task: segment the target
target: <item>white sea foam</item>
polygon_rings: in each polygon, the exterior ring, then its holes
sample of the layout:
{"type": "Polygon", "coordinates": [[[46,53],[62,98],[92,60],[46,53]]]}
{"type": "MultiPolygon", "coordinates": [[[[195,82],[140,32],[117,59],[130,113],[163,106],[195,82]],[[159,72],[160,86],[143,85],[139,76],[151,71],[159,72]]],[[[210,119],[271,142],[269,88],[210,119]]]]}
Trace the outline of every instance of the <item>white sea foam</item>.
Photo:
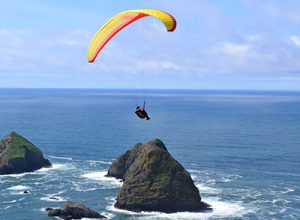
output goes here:
{"type": "Polygon", "coordinates": [[[1,201],[2,204],[10,204],[19,202],[25,199],[24,197],[16,200],[5,201],[1,201]]]}
{"type": "Polygon", "coordinates": [[[74,190],[81,192],[89,192],[97,190],[99,188],[86,188],[78,186],[74,188],[76,189],[74,190]]]}
{"type": "Polygon", "coordinates": [[[193,174],[191,174],[191,178],[194,180],[197,179],[197,176],[193,174]]]}
{"type": "Polygon", "coordinates": [[[25,195],[31,193],[29,191],[26,193],[23,192],[25,191],[13,191],[9,194],[16,195],[25,195]]]}
{"type": "Polygon", "coordinates": [[[92,188],[88,186],[87,185],[85,182],[79,182],[81,183],[73,182],[72,181],[72,185],[75,187],[72,187],[72,191],[73,190],[81,192],[87,192],[94,191],[98,189],[100,189],[95,187],[92,188]]]}
{"type": "Polygon", "coordinates": [[[199,179],[203,180],[204,179],[209,179],[205,182],[209,183],[207,182],[213,183],[220,182],[224,183],[236,181],[238,179],[243,177],[240,175],[234,174],[216,173],[201,171],[193,169],[188,169],[188,171],[191,175],[192,179],[196,180],[199,179]],[[210,178],[213,174],[213,179],[210,179],[209,176],[210,178]]]}
{"type": "MultiPolygon", "coordinates": [[[[39,211],[44,213],[45,211],[46,213],[46,208],[44,207],[42,208],[37,209],[39,210],[39,211]]],[[[48,208],[48,207],[47,206],[47,208],[48,208]]]]}
{"type": "MultiPolygon", "coordinates": [[[[82,218],[82,220],[99,220],[99,218],[82,218]]],[[[112,218],[107,218],[110,219],[112,218]]],[[[103,215],[103,214],[102,213],[102,215],[103,215]]],[[[106,215],[106,217],[107,217],[107,216],[106,215]]],[[[58,217],[58,219],[59,219],[59,218],[58,217]]]]}
{"type": "Polygon", "coordinates": [[[9,206],[5,206],[4,209],[4,210],[8,209],[12,207],[11,205],[7,205],[9,206]]]}
{"type": "Polygon", "coordinates": [[[221,182],[226,182],[224,183],[229,182],[236,181],[237,179],[242,178],[242,176],[234,174],[232,175],[227,175],[221,178],[221,182]]]}
{"type": "Polygon", "coordinates": [[[43,197],[39,199],[41,200],[51,202],[61,202],[66,201],[69,199],[67,198],[66,198],[58,196],[53,196],[51,197],[43,197]]]}
{"type": "Polygon", "coordinates": [[[48,194],[47,196],[40,198],[40,200],[52,202],[59,202],[66,201],[70,198],[67,197],[57,196],[63,193],[65,191],[63,191],[53,194],[48,194]]]}
{"type": "Polygon", "coordinates": [[[277,204],[280,205],[285,204],[286,205],[292,202],[289,201],[289,200],[281,198],[282,199],[276,199],[272,200],[272,204],[277,205],[277,204]]]}
{"type": "Polygon", "coordinates": [[[18,185],[8,188],[10,190],[17,190],[17,191],[21,190],[25,191],[23,190],[27,190],[31,189],[31,187],[22,185],[18,185]]]}
{"type": "Polygon", "coordinates": [[[104,178],[109,178],[104,176],[107,174],[107,173],[103,171],[99,172],[97,172],[87,173],[80,176],[90,179],[97,180],[102,180],[104,178]]]}
{"type": "Polygon", "coordinates": [[[89,162],[91,164],[99,164],[97,163],[101,164],[105,164],[109,165],[113,163],[109,161],[94,160],[89,160],[86,162],[89,162]]]}
{"type": "Polygon", "coordinates": [[[290,187],[285,187],[283,191],[280,192],[280,194],[287,194],[288,193],[293,192],[296,190],[290,187]]]}
{"type": "Polygon", "coordinates": [[[24,175],[32,174],[28,172],[24,172],[26,173],[16,174],[9,174],[1,175],[2,178],[8,177],[19,178],[26,176],[24,175]]]}
{"type": "Polygon", "coordinates": [[[10,203],[8,204],[13,203],[17,202],[17,200],[16,200],[13,200],[9,201],[2,201],[1,203],[6,204],[10,203]]]}
{"type": "Polygon", "coordinates": [[[54,156],[50,155],[49,157],[54,159],[67,160],[73,160],[73,158],[69,157],[62,157],[54,156]]]}
{"type": "Polygon", "coordinates": [[[54,170],[62,170],[69,169],[72,167],[65,164],[52,164],[52,166],[47,168],[42,168],[36,171],[32,172],[27,172],[19,174],[11,174],[1,175],[1,178],[12,177],[18,179],[19,179],[27,175],[32,175],[43,174],[49,171],[54,170]]]}
{"type": "Polygon", "coordinates": [[[220,194],[221,192],[221,190],[216,188],[211,187],[203,184],[196,184],[196,186],[199,190],[201,193],[210,194],[220,194]]]}
{"type": "Polygon", "coordinates": [[[205,174],[209,174],[207,173],[206,172],[195,169],[188,169],[186,170],[190,173],[196,173],[200,174],[204,173],[205,174]]]}
{"type": "Polygon", "coordinates": [[[103,215],[109,219],[111,219],[116,216],[112,213],[106,212],[102,212],[99,214],[103,215]]]}
{"type": "Polygon", "coordinates": [[[52,166],[47,168],[42,168],[36,171],[35,173],[43,173],[53,170],[64,170],[72,168],[66,164],[52,164],[52,166]]]}
{"type": "Polygon", "coordinates": [[[213,199],[209,199],[205,201],[212,206],[213,210],[214,211],[208,212],[182,212],[167,214],[168,213],[152,212],[142,212],[138,213],[125,210],[118,209],[114,207],[114,203],[107,207],[107,210],[114,212],[127,214],[136,216],[137,218],[144,219],[179,219],[186,220],[184,219],[190,220],[207,219],[216,218],[237,217],[241,217],[251,211],[247,211],[243,205],[241,203],[237,202],[232,202],[228,201],[226,202],[213,199]]]}
{"type": "Polygon", "coordinates": [[[247,211],[246,209],[243,205],[242,202],[234,202],[228,201],[228,202],[212,199],[206,199],[205,202],[206,202],[212,206],[214,211],[213,210],[212,216],[222,216],[227,217],[232,216],[236,216],[240,217],[249,212],[251,210],[247,211]]]}
{"type": "Polygon", "coordinates": [[[32,188],[28,186],[19,185],[15,185],[17,186],[14,186],[7,189],[10,190],[10,194],[15,195],[24,195],[24,191],[28,191],[32,188]]]}
{"type": "Polygon", "coordinates": [[[1,179],[0,184],[3,184],[7,182],[11,182],[8,180],[2,180],[1,179]]]}
{"type": "Polygon", "coordinates": [[[112,188],[116,188],[122,186],[122,183],[118,180],[112,177],[106,177],[104,176],[108,173],[105,171],[102,171],[98,172],[94,172],[88,173],[81,175],[81,177],[86,178],[91,180],[95,180],[99,181],[99,184],[104,185],[106,187],[112,188]]]}
{"type": "Polygon", "coordinates": [[[58,191],[60,192],[49,194],[48,194],[44,197],[43,197],[39,199],[45,201],[56,202],[66,201],[70,198],[67,197],[64,197],[60,196],[58,196],[62,194],[66,191],[58,191]]]}
{"type": "MultiPolygon", "coordinates": [[[[108,218],[106,219],[112,219],[115,215],[111,213],[100,213],[100,214],[105,216],[106,217],[108,218]]],[[[98,218],[82,218],[82,220],[94,220],[92,219],[98,220],[98,218]]]]}

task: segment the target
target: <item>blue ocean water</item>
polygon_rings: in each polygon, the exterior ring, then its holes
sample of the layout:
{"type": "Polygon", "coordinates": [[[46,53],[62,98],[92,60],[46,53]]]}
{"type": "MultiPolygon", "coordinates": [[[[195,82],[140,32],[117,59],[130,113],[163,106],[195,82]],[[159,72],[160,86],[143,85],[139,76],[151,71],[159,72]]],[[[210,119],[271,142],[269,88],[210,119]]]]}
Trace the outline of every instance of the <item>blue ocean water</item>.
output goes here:
{"type": "Polygon", "coordinates": [[[0,89],[0,136],[2,137],[13,130],[22,135],[41,148],[47,158],[54,164],[51,169],[43,169],[33,173],[0,176],[0,219],[49,219],[44,209],[48,207],[58,207],[68,200],[79,202],[113,219],[300,219],[300,93],[286,92],[193,91],[167,91],[151,90],[143,92],[136,90],[68,90],[32,89],[0,89]],[[171,153],[190,173],[200,191],[202,199],[213,206],[213,213],[178,213],[174,214],[152,213],[135,213],[114,209],[113,204],[120,187],[121,183],[112,178],[104,177],[112,160],[138,142],[145,142],[154,138],[162,139],[171,153]],[[138,119],[133,112],[137,103],[142,104],[145,95],[148,110],[151,120],[147,121],[138,119]],[[30,191],[28,195],[23,194],[24,189],[30,191]]]}

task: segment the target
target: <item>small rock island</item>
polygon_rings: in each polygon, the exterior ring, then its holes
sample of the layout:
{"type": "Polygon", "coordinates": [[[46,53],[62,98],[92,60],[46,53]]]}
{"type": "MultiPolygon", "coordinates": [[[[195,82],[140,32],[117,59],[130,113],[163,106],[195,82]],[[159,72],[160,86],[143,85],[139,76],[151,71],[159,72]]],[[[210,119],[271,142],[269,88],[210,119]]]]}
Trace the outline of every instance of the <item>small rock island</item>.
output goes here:
{"type": "Polygon", "coordinates": [[[136,212],[145,211],[156,211],[168,213],[182,212],[185,211],[195,212],[211,210],[210,206],[202,201],[198,189],[195,185],[189,173],[183,167],[180,163],[173,158],[162,141],[157,138],[145,144],[138,144],[134,147],[123,154],[116,159],[109,168],[107,176],[123,180],[123,185],[117,197],[115,207],[118,208],[136,212]]]}
{"type": "Polygon", "coordinates": [[[49,160],[45,159],[41,150],[23,137],[15,132],[11,132],[11,133],[4,137],[0,142],[0,175],[9,174],[18,174],[26,172],[32,172],[44,167],[51,167],[49,160]]]}
{"type": "Polygon", "coordinates": [[[66,202],[62,208],[57,208],[55,209],[51,208],[47,208],[46,211],[48,212],[48,216],[54,217],[58,217],[65,220],[78,219],[86,218],[101,219],[106,219],[106,217],[100,214],[99,213],[88,208],[79,203],[71,202],[66,202]]]}

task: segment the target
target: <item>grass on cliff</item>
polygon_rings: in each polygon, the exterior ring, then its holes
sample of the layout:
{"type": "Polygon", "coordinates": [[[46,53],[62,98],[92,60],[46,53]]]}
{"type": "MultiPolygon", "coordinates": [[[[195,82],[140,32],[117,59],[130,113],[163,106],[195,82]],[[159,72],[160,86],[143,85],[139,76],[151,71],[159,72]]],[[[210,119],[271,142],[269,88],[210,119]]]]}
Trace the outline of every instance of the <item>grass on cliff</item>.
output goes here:
{"type": "Polygon", "coordinates": [[[41,156],[42,158],[42,153],[40,150],[27,140],[21,136],[14,132],[13,132],[10,134],[12,139],[11,144],[11,148],[9,156],[10,158],[25,157],[26,149],[31,151],[38,156],[41,156]]]}

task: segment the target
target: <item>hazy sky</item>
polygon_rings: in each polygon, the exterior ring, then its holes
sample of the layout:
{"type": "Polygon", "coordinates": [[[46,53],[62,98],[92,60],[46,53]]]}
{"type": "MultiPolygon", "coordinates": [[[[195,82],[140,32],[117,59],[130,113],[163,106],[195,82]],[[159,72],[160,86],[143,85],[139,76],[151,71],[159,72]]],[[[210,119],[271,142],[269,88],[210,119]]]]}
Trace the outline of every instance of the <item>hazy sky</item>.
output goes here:
{"type": "Polygon", "coordinates": [[[103,0],[0,0],[0,88],[10,87],[49,88],[170,88],[215,89],[300,90],[300,0],[139,0],[115,0],[111,1],[103,0]],[[89,64],[86,57],[88,46],[94,34],[106,21],[119,12],[139,8],[151,8],[164,10],[174,15],[178,22],[177,30],[169,34],[159,21],[153,18],[142,19],[124,30],[110,42],[98,57],[95,63],[89,64]]]}

